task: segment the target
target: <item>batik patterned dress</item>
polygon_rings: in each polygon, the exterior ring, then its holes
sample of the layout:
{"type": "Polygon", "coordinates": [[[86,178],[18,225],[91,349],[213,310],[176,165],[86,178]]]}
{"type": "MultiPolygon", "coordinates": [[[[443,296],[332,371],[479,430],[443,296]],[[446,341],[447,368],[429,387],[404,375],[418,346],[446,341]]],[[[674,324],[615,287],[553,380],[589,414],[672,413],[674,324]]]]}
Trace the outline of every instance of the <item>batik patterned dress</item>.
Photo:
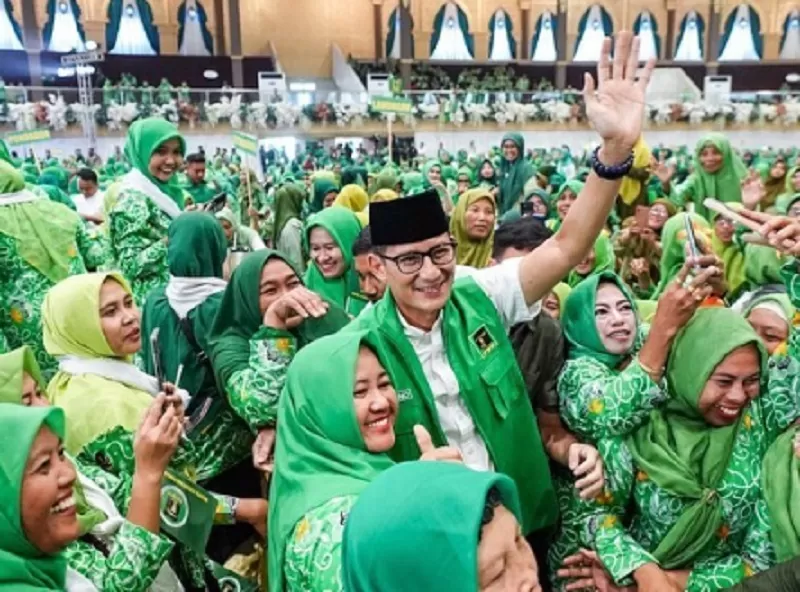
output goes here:
{"type": "Polygon", "coordinates": [[[166,237],[171,220],[146,194],[136,189],[126,187],[120,191],[116,202],[109,213],[107,222],[111,256],[117,267],[130,283],[136,304],[141,307],[148,292],[154,288],[167,283],[169,276],[168,270],[166,237]]]}
{"type": "MultiPolygon", "coordinates": [[[[57,368],[57,362],[45,352],[42,338],[41,315],[41,305],[47,292],[55,283],[24,260],[19,253],[16,240],[8,235],[0,234],[0,324],[0,353],[26,345],[31,347],[45,380],[49,380],[57,368]]],[[[75,242],[69,248],[69,275],[85,273],[87,266],[92,267],[102,265],[104,254],[103,246],[90,240],[83,225],[76,219],[75,242]]]]}
{"type": "Polygon", "coordinates": [[[357,496],[343,496],[334,498],[308,512],[297,524],[287,544],[284,559],[284,570],[285,584],[287,592],[339,592],[343,591],[341,551],[343,535],[346,519],[357,500],[357,496]]]}
{"type": "MultiPolygon", "coordinates": [[[[647,421],[651,411],[667,399],[666,385],[663,379],[658,384],[643,370],[636,357],[623,371],[613,370],[594,358],[586,356],[566,361],[558,385],[561,416],[566,425],[581,441],[594,444],[603,458],[617,454],[622,438],[647,421]]],[[[559,533],[549,551],[550,578],[555,590],[562,590],[569,582],[559,579],[556,574],[564,558],[578,551],[580,547],[590,544],[591,534],[587,527],[589,518],[596,511],[594,504],[580,499],[571,474],[562,468],[554,474],[561,521],[559,533]]],[[[619,486],[607,471],[605,491],[596,499],[597,503],[611,503],[619,486]]]]}
{"type": "MultiPolygon", "coordinates": [[[[775,558],[769,532],[769,519],[761,487],[762,459],[767,449],[777,436],[800,417],[800,330],[793,328],[786,356],[772,356],[769,362],[768,380],[759,398],[752,402],[744,414],[734,441],[731,457],[717,490],[708,494],[720,496],[724,523],[716,534],[716,539],[693,564],[687,587],[688,592],[709,592],[733,586],[750,574],[768,569],[774,564],[775,558]]],[[[606,473],[615,491],[613,498],[594,502],[596,515],[589,520],[592,544],[607,569],[618,584],[630,583],[632,573],[644,564],[655,560],[651,553],[685,511],[688,503],[655,484],[644,471],[639,470],[626,443],[617,438],[615,443],[600,443],[608,450],[604,457],[606,473]],[[632,511],[633,518],[627,528],[625,519],[632,511]]],[[[793,262],[783,268],[782,274],[793,305],[800,305],[800,276],[796,275],[793,262]]]]}

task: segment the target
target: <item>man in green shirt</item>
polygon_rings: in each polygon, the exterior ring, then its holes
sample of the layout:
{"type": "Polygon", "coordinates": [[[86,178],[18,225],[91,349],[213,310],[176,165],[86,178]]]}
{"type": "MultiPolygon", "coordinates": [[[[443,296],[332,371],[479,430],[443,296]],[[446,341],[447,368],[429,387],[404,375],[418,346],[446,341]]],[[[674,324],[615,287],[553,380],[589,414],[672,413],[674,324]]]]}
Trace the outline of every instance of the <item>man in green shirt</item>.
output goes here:
{"type": "Polygon", "coordinates": [[[183,188],[191,197],[194,204],[198,205],[206,203],[219,193],[219,189],[212,183],[206,182],[206,164],[205,155],[198,153],[193,153],[186,157],[186,171],[185,169],[186,182],[183,188]]]}

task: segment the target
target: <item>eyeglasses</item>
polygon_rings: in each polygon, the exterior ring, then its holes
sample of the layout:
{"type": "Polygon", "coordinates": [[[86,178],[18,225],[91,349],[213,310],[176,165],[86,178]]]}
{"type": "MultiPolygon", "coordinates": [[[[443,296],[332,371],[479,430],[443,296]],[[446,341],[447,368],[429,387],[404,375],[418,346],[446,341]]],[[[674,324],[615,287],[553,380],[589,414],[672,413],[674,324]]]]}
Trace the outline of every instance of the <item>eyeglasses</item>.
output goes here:
{"type": "Polygon", "coordinates": [[[407,274],[411,274],[415,273],[421,269],[424,263],[424,258],[428,257],[435,266],[442,266],[450,264],[455,259],[456,242],[452,241],[447,243],[435,246],[425,252],[413,252],[405,253],[396,257],[392,257],[385,255],[381,255],[382,258],[392,261],[398,268],[401,273],[407,274]]]}

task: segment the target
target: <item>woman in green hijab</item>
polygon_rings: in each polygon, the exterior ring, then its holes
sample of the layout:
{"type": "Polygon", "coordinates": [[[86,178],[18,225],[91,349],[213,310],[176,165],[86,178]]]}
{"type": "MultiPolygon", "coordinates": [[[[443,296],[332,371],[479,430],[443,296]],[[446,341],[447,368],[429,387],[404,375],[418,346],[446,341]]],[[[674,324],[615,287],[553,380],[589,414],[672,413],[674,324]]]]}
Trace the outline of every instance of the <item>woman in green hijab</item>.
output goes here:
{"type": "Polygon", "coordinates": [[[273,228],[271,242],[271,247],[282,253],[290,261],[292,266],[302,273],[306,267],[306,262],[303,252],[303,224],[301,217],[305,195],[301,186],[293,182],[286,182],[275,190],[273,228]]]}
{"type": "Polygon", "coordinates": [[[346,590],[350,592],[390,592],[444,590],[460,591],[523,590],[540,591],[536,561],[529,545],[519,533],[521,517],[517,488],[509,477],[498,473],[474,471],[460,464],[411,461],[399,464],[385,471],[366,488],[350,513],[345,526],[342,571],[346,590]]]}
{"type": "Polygon", "coordinates": [[[398,404],[397,397],[381,361],[383,354],[375,337],[371,333],[354,331],[338,333],[315,341],[296,355],[289,371],[278,411],[278,428],[274,478],[271,483],[268,549],[270,591],[341,591],[341,543],[346,517],[360,492],[383,471],[394,464],[387,454],[395,442],[394,426],[398,404]],[[315,396],[321,388],[325,389],[326,397],[315,396]]]}
{"type": "Polygon", "coordinates": [[[713,232],[711,244],[713,252],[723,261],[725,279],[727,284],[729,297],[734,300],[746,284],[745,269],[746,256],[740,245],[735,242],[733,222],[727,218],[716,213],[712,213],[713,232]]]}
{"type": "Polygon", "coordinates": [[[554,197],[556,213],[557,218],[551,219],[547,221],[547,225],[554,233],[558,230],[566,217],[572,205],[577,199],[584,185],[580,180],[570,180],[561,185],[554,197]]]}
{"type": "Polygon", "coordinates": [[[241,224],[233,211],[226,207],[215,214],[216,219],[218,220],[226,239],[226,244],[235,251],[246,250],[252,251],[267,248],[264,242],[256,231],[248,227],[241,224]]]}
{"type": "Polygon", "coordinates": [[[747,168],[724,135],[716,133],[710,133],[699,140],[695,148],[693,159],[693,171],[682,184],[672,187],[670,177],[661,180],[664,190],[676,205],[683,206],[687,203],[693,203],[695,213],[707,218],[709,213],[702,202],[707,198],[714,198],[724,202],[742,202],[741,184],[747,174],[747,168]]]}
{"type": "Polygon", "coordinates": [[[254,227],[263,237],[265,232],[260,232],[261,220],[269,217],[268,199],[254,171],[247,167],[243,167],[236,178],[237,186],[235,200],[229,199],[232,208],[239,216],[240,224],[246,227],[254,227]]]}
{"type": "Polygon", "coordinates": [[[659,282],[652,299],[657,299],[678,274],[684,265],[686,258],[686,217],[689,217],[699,248],[703,252],[709,252],[711,248],[712,236],[712,231],[708,221],[697,214],[685,213],[679,213],[669,219],[664,226],[661,237],[662,249],[662,255],[660,265],[659,282]]]}
{"type": "MultiPolygon", "coordinates": [[[[560,321],[568,344],[567,359],[558,380],[561,417],[566,425],[581,441],[596,444],[604,456],[617,450],[618,441],[605,439],[628,434],[647,421],[649,414],[666,400],[666,388],[662,370],[674,335],[691,316],[698,303],[687,291],[677,286],[665,294],[648,333],[648,328],[641,324],[637,315],[634,299],[628,288],[615,273],[603,272],[591,276],[574,288],[567,297],[560,321]],[[676,307],[688,298],[689,310],[676,307]]],[[[578,495],[572,475],[560,471],[555,479],[561,510],[561,531],[550,551],[551,578],[555,589],[563,590],[567,583],[557,577],[556,572],[565,557],[577,552],[583,539],[583,527],[593,508],[578,495]]],[[[602,498],[613,498],[615,483],[608,480],[602,498]]]]}
{"type": "Polygon", "coordinates": [[[777,291],[772,287],[768,287],[752,295],[743,309],[743,315],[759,336],[769,355],[784,355],[787,351],[787,343],[796,312],[789,298],[785,292],[777,291]]]}
{"type": "Polygon", "coordinates": [[[326,175],[313,179],[312,186],[312,200],[310,204],[310,209],[311,213],[316,213],[321,211],[326,208],[331,206],[336,198],[339,188],[334,180],[326,175]]]}
{"type": "MultiPolygon", "coordinates": [[[[118,476],[104,470],[94,463],[88,464],[68,458],[77,473],[72,494],[78,526],[76,536],[64,548],[62,555],[68,573],[66,590],[118,592],[145,592],[151,589],[181,590],[182,585],[166,561],[175,544],[159,533],[159,509],[160,481],[178,442],[181,420],[175,414],[160,421],[163,399],[156,399],[151,406],[134,445],[136,463],[134,476],[118,476]],[[157,438],[163,438],[164,444],[159,447],[157,438]]],[[[42,412],[62,410],[51,407],[42,394],[45,386],[29,348],[21,348],[0,356],[0,402],[3,408],[20,407],[42,412]]],[[[0,575],[0,590],[3,579],[0,575]]]]}
{"type": "Polygon", "coordinates": [[[450,221],[450,232],[457,242],[456,261],[458,265],[470,266],[479,269],[488,266],[491,259],[494,240],[495,225],[497,212],[494,197],[488,190],[482,188],[470,189],[462,195],[454,211],[450,221]]]}
{"type": "Polygon", "coordinates": [[[520,133],[510,132],[503,136],[501,143],[503,157],[500,164],[499,177],[499,192],[497,196],[500,216],[513,208],[523,196],[523,189],[527,181],[536,174],[533,167],[525,158],[524,149],[524,139],[520,133]]]}
{"type": "Polygon", "coordinates": [[[107,225],[112,259],[131,284],[136,303],[141,306],[147,293],[153,288],[165,283],[168,278],[165,240],[170,222],[180,214],[184,206],[184,194],[176,174],[181,166],[186,148],[185,142],[176,126],[160,118],[149,118],[136,121],[129,127],[124,153],[133,167],[120,181],[113,206],[108,212],[107,225]]]}
{"type": "Polygon", "coordinates": [[[311,261],[305,276],[304,284],[311,290],[342,308],[351,316],[356,317],[366,304],[367,299],[361,295],[357,275],[353,261],[352,247],[361,230],[361,226],[355,214],[345,208],[331,207],[308,218],[305,228],[305,237],[311,261]]]}
{"type": "MultiPolygon", "coordinates": [[[[626,438],[618,453],[605,456],[607,475],[620,486],[612,507],[595,501],[597,516],[590,521],[597,530],[592,541],[600,561],[618,586],[633,579],[642,589],[716,590],[733,586],[752,573],[765,570],[774,563],[774,551],[769,539],[771,522],[783,519],[765,512],[762,458],[775,437],[799,416],[793,383],[798,377],[785,367],[767,366],[767,355],[756,333],[739,314],[726,308],[701,308],[673,342],[666,371],[670,399],[663,408],[651,413],[650,421],[626,438]]],[[[793,265],[786,276],[793,286],[797,279],[793,265]]]]}
{"type": "Polygon", "coordinates": [[[37,186],[46,193],[49,199],[56,202],[61,203],[76,212],[76,207],[74,201],[68,196],[69,186],[69,173],[63,167],[57,166],[44,168],[36,181],[37,186]]]}
{"type": "Polygon", "coordinates": [[[87,265],[97,266],[103,263],[102,248],[98,251],[89,237],[79,216],[64,206],[39,197],[26,189],[24,181],[19,172],[6,162],[0,162],[0,350],[30,345],[44,373],[48,378],[55,371],[57,363],[46,352],[42,342],[41,317],[41,305],[47,291],[58,282],[70,275],[85,273],[87,265]]]}
{"type": "Polygon", "coordinates": [[[590,276],[607,271],[613,272],[615,267],[615,256],[613,247],[611,242],[607,235],[601,233],[596,240],[594,246],[581,263],[576,266],[569,274],[567,280],[568,285],[573,288],[590,276]]]}
{"type": "MultiPolygon", "coordinates": [[[[322,301],[303,287],[300,276],[283,255],[273,250],[267,249],[248,254],[232,274],[207,339],[210,344],[210,358],[219,389],[225,396],[225,408],[235,414],[235,425],[229,428],[229,438],[233,441],[246,441],[248,446],[253,444],[255,434],[265,434],[262,439],[274,434],[279,396],[284,384],[286,370],[297,350],[319,337],[336,332],[349,322],[347,315],[338,307],[322,301]],[[298,304],[298,298],[309,305],[310,312],[298,304]],[[300,323],[301,313],[308,317],[300,323]]],[[[266,466],[269,449],[267,445],[267,451],[258,463],[266,466]]]]}

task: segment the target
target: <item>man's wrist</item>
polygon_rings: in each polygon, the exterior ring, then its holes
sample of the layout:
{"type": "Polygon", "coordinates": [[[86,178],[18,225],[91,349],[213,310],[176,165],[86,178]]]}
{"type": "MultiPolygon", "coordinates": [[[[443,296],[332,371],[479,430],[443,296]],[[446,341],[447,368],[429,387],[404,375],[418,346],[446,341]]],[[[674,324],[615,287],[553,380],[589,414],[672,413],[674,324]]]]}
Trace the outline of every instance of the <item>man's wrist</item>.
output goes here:
{"type": "Polygon", "coordinates": [[[614,166],[622,164],[630,156],[632,148],[629,146],[620,142],[611,140],[604,140],[598,154],[598,159],[605,165],[610,166],[614,166]]]}

